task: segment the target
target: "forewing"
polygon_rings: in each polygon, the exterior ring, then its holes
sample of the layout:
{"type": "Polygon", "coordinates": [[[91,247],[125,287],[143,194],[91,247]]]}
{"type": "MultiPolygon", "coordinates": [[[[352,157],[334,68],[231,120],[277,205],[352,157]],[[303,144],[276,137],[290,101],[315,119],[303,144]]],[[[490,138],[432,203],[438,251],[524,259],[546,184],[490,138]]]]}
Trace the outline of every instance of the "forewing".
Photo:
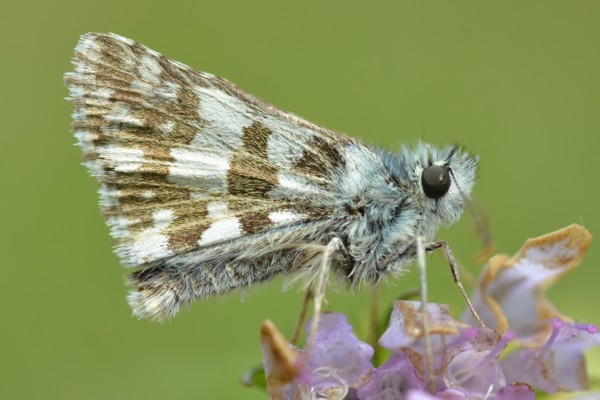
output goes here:
{"type": "Polygon", "coordinates": [[[128,39],[112,34],[84,34],[76,47],[73,72],[66,73],[65,82],[70,92],[69,100],[74,103],[73,128],[84,154],[84,163],[100,182],[101,205],[113,235],[118,242],[116,251],[124,264],[134,266],[235,238],[268,230],[281,225],[299,224],[306,220],[327,217],[333,171],[342,167],[346,159],[344,148],[352,139],[317,126],[265,103],[246,93],[227,81],[209,74],[195,71],[128,39]]]}

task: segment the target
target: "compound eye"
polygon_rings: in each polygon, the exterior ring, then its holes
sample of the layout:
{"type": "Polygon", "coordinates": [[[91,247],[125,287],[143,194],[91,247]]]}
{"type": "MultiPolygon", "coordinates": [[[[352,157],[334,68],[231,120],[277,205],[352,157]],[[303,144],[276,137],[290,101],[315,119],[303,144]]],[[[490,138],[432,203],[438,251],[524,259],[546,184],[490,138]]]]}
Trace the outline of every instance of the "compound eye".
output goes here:
{"type": "Polygon", "coordinates": [[[435,165],[431,165],[424,169],[422,173],[422,179],[421,179],[424,192],[430,199],[438,199],[448,192],[450,185],[450,168],[435,165]]]}

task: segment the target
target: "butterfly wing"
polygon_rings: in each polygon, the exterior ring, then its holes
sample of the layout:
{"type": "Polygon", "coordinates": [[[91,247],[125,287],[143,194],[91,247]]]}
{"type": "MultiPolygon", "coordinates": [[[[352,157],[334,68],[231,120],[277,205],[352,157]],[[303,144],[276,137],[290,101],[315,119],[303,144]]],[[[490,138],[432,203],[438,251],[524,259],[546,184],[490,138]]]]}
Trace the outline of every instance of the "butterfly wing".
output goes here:
{"type": "Polygon", "coordinates": [[[84,34],[78,43],[73,61],[74,71],[66,74],[65,82],[70,92],[69,100],[74,103],[73,129],[84,154],[84,163],[100,183],[101,206],[117,244],[116,252],[125,265],[136,266],[229,240],[283,226],[326,217],[330,213],[332,176],[348,160],[343,148],[353,140],[308,122],[265,103],[244,92],[226,80],[197,71],[163,56],[133,41],[113,34],[84,34]]]}

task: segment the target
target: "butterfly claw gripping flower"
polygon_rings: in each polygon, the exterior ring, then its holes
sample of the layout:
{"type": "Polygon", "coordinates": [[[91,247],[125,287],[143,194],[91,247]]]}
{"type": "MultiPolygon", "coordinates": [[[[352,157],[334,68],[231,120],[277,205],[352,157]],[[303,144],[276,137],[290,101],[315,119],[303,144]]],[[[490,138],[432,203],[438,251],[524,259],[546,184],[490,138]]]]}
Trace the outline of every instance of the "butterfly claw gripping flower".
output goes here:
{"type": "Polygon", "coordinates": [[[117,244],[116,252],[125,266],[142,268],[130,276],[129,282],[135,289],[128,298],[136,316],[158,320],[169,318],[196,299],[216,295],[264,281],[278,274],[299,276],[305,285],[311,286],[329,241],[338,240],[344,245],[331,269],[353,287],[363,282],[373,283],[404,271],[416,258],[415,236],[431,241],[440,225],[449,225],[459,219],[475,178],[477,159],[454,145],[441,150],[422,144],[393,153],[367,146],[354,139],[316,125],[255,98],[224,79],[189,68],[131,40],[112,34],[90,33],[82,36],[75,50],[74,70],[64,76],[74,108],[73,127],[90,173],[100,181],[100,203],[117,244]]]}

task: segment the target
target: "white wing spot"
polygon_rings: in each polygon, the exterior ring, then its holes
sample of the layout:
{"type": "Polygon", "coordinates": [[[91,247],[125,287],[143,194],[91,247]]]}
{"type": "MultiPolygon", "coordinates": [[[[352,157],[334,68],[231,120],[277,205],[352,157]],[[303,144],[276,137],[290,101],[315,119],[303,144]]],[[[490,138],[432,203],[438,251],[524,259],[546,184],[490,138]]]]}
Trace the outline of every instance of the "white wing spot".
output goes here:
{"type": "MultiPolygon", "coordinates": [[[[100,59],[100,47],[93,37],[85,34],[80,40],[75,49],[75,51],[81,53],[94,63],[97,63],[100,59]]],[[[84,62],[82,63],[77,63],[76,68],[76,72],[81,73],[86,73],[86,64],[88,64],[84,62]]]]}
{"type": "Polygon", "coordinates": [[[162,69],[159,64],[155,58],[147,55],[146,55],[141,58],[138,70],[142,79],[149,83],[155,85],[159,85],[160,83],[159,75],[162,73],[162,69]]]}
{"type": "Polygon", "coordinates": [[[78,131],[74,134],[77,139],[78,139],[78,143],[81,148],[85,151],[93,150],[94,146],[92,133],[89,131],[78,131]]]}
{"type": "Polygon", "coordinates": [[[169,209],[161,209],[163,210],[158,210],[153,213],[154,228],[159,229],[164,229],[168,227],[173,222],[174,218],[173,214],[173,210],[169,209]]]}
{"type": "Polygon", "coordinates": [[[193,191],[190,193],[190,197],[192,200],[201,199],[205,199],[209,197],[210,196],[206,193],[198,191],[193,191]]]}
{"type": "Polygon", "coordinates": [[[242,233],[241,226],[238,219],[234,217],[220,220],[212,224],[208,229],[204,231],[198,243],[198,244],[202,246],[216,242],[235,238],[241,236],[242,233]]]}
{"type": "Polygon", "coordinates": [[[234,217],[228,217],[229,213],[228,208],[226,203],[221,201],[215,201],[207,204],[207,209],[209,217],[213,219],[218,219],[205,231],[204,231],[198,243],[200,245],[204,245],[241,236],[242,233],[241,226],[238,219],[234,217]]]}
{"type": "Polygon", "coordinates": [[[120,195],[119,190],[115,188],[103,186],[99,190],[100,198],[100,202],[103,207],[109,208],[114,207],[118,207],[120,203],[119,201],[120,195]]]}
{"type": "Polygon", "coordinates": [[[154,93],[156,96],[161,98],[166,101],[171,102],[177,102],[179,93],[182,87],[178,84],[170,81],[163,81],[159,87],[155,88],[154,93]]]}
{"type": "Polygon", "coordinates": [[[93,92],[93,96],[101,100],[110,100],[113,95],[115,91],[112,89],[104,87],[99,88],[93,92]]]}
{"type": "Polygon", "coordinates": [[[251,125],[252,121],[248,117],[249,111],[243,102],[216,89],[197,87],[197,94],[201,101],[201,105],[199,109],[199,115],[207,124],[206,128],[197,134],[191,145],[199,147],[212,148],[219,147],[225,150],[234,151],[243,145],[242,138],[243,132],[243,128],[251,125]]]}
{"type": "Polygon", "coordinates": [[[112,37],[124,43],[125,44],[130,46],[134,44],[135,42],[131,39],[114,34],[111,34],[112,37]]]}
{"type": "Polygon", "coordinates": [[[153,212],[153,226],[136,235],[129,249],[129,261],[133,264],[141,264],[146,262],[151,259],[156,259],[172,255],[172,251],[169,247],[169,236],[160,233],[170,226],[174,219],[173,210],[169,209],[164,209],[153,212]]]}
{"type": "Polygon", "coordinates": [[[144,162],[144,152],[140,149],[124,147],[120,147],[113,145],[109,145],[96,148],[101,159],[105,159],[107,164],[114,166],[114,170],[118,172],[133,172],[139,169],[139,168],[144,162]]]}
{"type": "Polygon", "coordinates": [[[277,212],[272,212],[268,214],[269,219],[275,224],[282,224],[291,222],[299,220],[305,217],[303,214],[298,214],[294,212],[290,211],[279,211],[277,212]]]}
{"type": "Polygon", "coordinates": [[[313,136],[316,134],[309,129],[297,126],[289,122],[270,117],[265,117],[260,121],[273,132],[269,137],[267,145],[267,153],[269,161],[276,166],[288,169],[294,166],[303,155],[303,149],[313,136]]]}
{"type": "Polygon", "coordinates": [[[168,134],[171,133],[175,125],[176,124],[172,121],[168,121],[164,123],[159,125],[158,127],[160,131],[164,134],[168,134]]]}
{"type": "Polygon", "coordinates": [[[217,154],[186,149],[178,148],[171,149],[171,156],[176,159],[171,165],[169,169],[168,181],[185,187],[189,187],[199,189],[203,191],[214,191],[220,193],[226,193],[226,177],[230,163],[228,158],[217,154]]]}
{"type": "MultiPolygon", "coordinates": [[[[85,89],[82,87],[73,85],[69,87],[69,93],[70,99],[78,99],[83,97],[85,93],[85,89]]],[[[73,76],[73,74],[71,73],[67,73],[67,76],[73,76]]]]}
{"type": "Polygon", "coordinates": [[[228,210],[227,205],[225,202],[219,201],[215,201],[207,204],[207,209],[209,217],[216,219],[222,218],[224,216],[228,216],[228,210]]]}
{"type": "Polygon", "coordinates": [[[120,239],[128,237],[130,236],[129,227],[132,222],[120,214],[119,216],[115,216],[108,219],[108,223],[111,228],[111,236],[116,239],[120,239]]]}
{"type": "Polygon", "coordinates": [[[138,127],[144,126],[141,120],[130,115],[131,108],[125,104],[121,102],[117,102],[113,108],[114,114],[105,115],[104,118],[109,124],[103,124],[102,128],[101,128],[103,132],[116,132],[120,130],[120,124],[125,124],[138,127]],[[111,124],[109,122],[114,122],[117,124],[111,124]]]}
{"type": "Polygon", "coordinates": [[[280,171],[278,174],[279,185],[271,190],[277,194],[288,194],[295,195],[302,194],[306,195],[312,193],[317,194],[321,191],[318,187],[312,184],[305,179],[299,176],[289,172],[285,171],[280,171]]]}

